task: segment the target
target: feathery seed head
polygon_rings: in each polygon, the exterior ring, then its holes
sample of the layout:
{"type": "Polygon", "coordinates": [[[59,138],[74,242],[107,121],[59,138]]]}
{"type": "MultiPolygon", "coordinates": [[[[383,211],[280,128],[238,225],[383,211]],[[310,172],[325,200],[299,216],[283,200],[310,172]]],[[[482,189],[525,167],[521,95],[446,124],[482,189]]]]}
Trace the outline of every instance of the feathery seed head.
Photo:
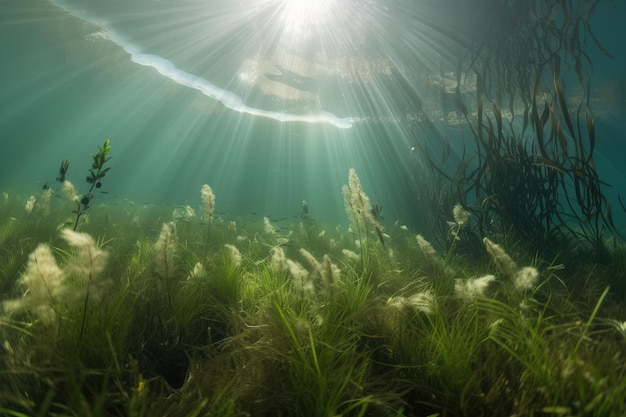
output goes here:
{"type": "Polygon", "coordinates": [[[66,179],[63,183],[62,187],[62,191],[68,200],[74,203],[79,203],[80,199],[75,189],[75,188],[71,182],[67,180],[66,179]]]}
{"type": "Polygon", "coordinates": [[[454,206],[453,211],[453,217],[456,224],[460,226],[464,226],[468,224],[470,219],[471,213],[463,208],[464,207],[459,204],[458,204],[454,206]]]}
{"type": "Polygon", "coordinates": [[[471,300],[477,297],[484,295],[484,292],[491,282],[497,278],[493,275],[486,275],[479,278],[472,278],[467,280],[463,280],[459,279],[455,280],[455,292],[458,296],[467,300],[471,300]]]}
{"type": "Polygon", "coordinates": [[[515,287],[518,291],[523,291],[531,289],[534,287],[539,276],[539,273],[536,268],[528,266],[522,268],[517,272],[513,278],[513,282],[515,287]]]}
{"type": "Polygon", "coordinates": [[[483,242],[485,246],[487,251],[491,257],[499,272],[508,277],[513,277],[517,271],[518,268],[516,264],[500,245],[496,244],[486,237],[484,237],[483,242]]]}
{"type": "Polygon", "coordinates": [[[237,266],[240,266],[242,262],[242,255],[236,246],[229,244],[227,244],[223,245],[227,248],[230,256],[231,261],[237,266]]]}
{"type": "Polygon", "coordinates": [[[89,234],[85,233],[76,232],[70,229],[66,228],[61,231],[61,237],[71,246],[77,249],[76,256],[73,263],[69,269],[72,270],[83,279],[90,279],[104,271],[108,254],[107,252],[97,247],[95,242],[89,234]]]}
{"type": "Polygon", "coordinates": [[[215,196],[210,186],[204,183],[201,187],[201,199],[203,204],[204,216],[207,221],[212,217],[214,211],[215,203],[215,196]]]}

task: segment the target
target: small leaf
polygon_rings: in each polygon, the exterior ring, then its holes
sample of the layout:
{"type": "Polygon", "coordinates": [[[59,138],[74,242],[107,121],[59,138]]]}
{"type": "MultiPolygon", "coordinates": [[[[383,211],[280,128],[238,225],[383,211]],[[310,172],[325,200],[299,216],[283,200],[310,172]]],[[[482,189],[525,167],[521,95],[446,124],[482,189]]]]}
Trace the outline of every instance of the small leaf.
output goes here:
{"type": "Polygon", "coordinates": [[[62,161],[59,171],[61,177],[62,177],[66,174],[69,167],[69,158],[68,160],[67,158],[62,161]]]}
{"type": "Polygon", "coordinates": [[[87,176],[89,177],[86,177],[86,182],[90,184],[94,183],[95,179],[91,177],[87,176]]]}

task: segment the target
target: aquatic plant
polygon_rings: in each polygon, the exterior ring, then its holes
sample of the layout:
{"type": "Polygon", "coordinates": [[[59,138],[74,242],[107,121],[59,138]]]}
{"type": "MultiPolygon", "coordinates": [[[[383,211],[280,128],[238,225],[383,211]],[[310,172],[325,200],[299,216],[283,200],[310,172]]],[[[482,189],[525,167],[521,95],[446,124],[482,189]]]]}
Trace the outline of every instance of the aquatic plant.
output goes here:
{"type": "Polygon", "coordinates": [[[78,195],[72,183],[66,180],[66,175],[69,168],[69,160],[65,159],[62,161],[57,179],[63,184],[63,190],[69,200],[77,206],[72,212],[77,216],[73,224],[73,231],[77,230],[80,218],[84,215],[89,208],[94,197],[94,189],[100,189],[102,185],[102,180],[111,168],[104,165],[112,158],[108,156],[111,149],[110,140],[106,139],[101,147],[98,147],[98,152],[92,156],[93,161],[85,181],[90,185],[89,189],[86,194],[78,195]]]}
{"type": "MultiPolygon", "coordinates": [[[[624,274],[622,261],[608,266],[590,265],[586,268],[566,269],[522,250],[510,236],[495,237],[479,247],[484,256],[470,257],[455,250],[469,237],[461,227],[453,250],[437,251],[426,239],[396,225],[383,245],[371,241],[366,269],[353,243],[355,236],[341,228],[314,223],[301,228],[297,223],[280,225],[291,232],[267,234],[264,220],[237,218],[240,240],[229,222],[213,219],[210,249],[203,263],[205,226],[182,221],[179,228],[172,225],[170,207],[144,207],[122,201],[108,207],[117,220],[113,226],[94,216],[89,225],[90,235],[63,229],[60,243],[51,244],[58,236],[54,204],[50,218],[35,228],[25,226],[24,199],[15,197],[7,216],[19,213],[19,221],[11,221],[0,256],[15,259],[18,269],[38,283],[63,280],[51,299],[42,284],[31,289],[22,279],[11,283],[0,320],[0,415],[175,415],[186,416],[305,415],[391,416],[478,415],[621,415],[626,397],[626,363],[621,354],[624,341],[623,299],[606,285],[624,274]],[[22,235],[22,245],[14,245],[15,235],[22,235]]],[[[465,221],[458,211],[454,228],[465,221]]]]}
{"type": "Polygon", "coordinates": [[[25,271],[22,275],[20,281],[28,290],[21,299],[3,302],[5,312],[11,313],[13,311],[28,308],[33,310],[37,317],[49,324],[56,323],[59,305],[70,292],[70,288],[66,281],[66,274],[58,265],[48,244],[42,243],[29,255],[25,271]]]}
{"type": "MultiPolygon", "coordinates": [[[[456,63],[455,106],[464,119],[473,140],[471,145],[466,145],[455,170],[449,171],[433,158],[426,145],[414,144],[422,148],[433,173],[447,182],[451,188],[432,192],[438,204],[464,204],[477,219],[474,232],[481,236],[514,234],[524,244],[550,252],[546,256],[571,252],[576,246],[585,245],[594,249],[599,260],[606,259],[605,237],[608,233],[617,234],[608,200],[594,163],[596,136],[590,93],[593,66],[585,42],[593,42],[602,53],[609,55],[594,36],[590,22],[599,1],[511,1],[489,0],[479,6],[485,13],[458,13],[458,7],[467,8],[470,3],[441,1],[438,10],[445,11],[453,7],[457,12],[444,19],[451,25],[438,30],[465,35],[458,40],[466,51],[456,63]],[[462,98],[461,86],[465,77],[476,77],[475,92],[471,105],[462,98]],[[576,93],[567,95],[565,81],[574,72],[576,84],[567,86],[576,93]],[[484,23],[492,16],[498,16],[497,22],[484,23]],[[567,98],[578,95],[576,101],[567,98]]],[[[445,217],[448,207],[438,213],[445,217]]]]}
{"type": "Polygon", "coordinates": [[[87,318],[87,310],[90,297],[94,299],[94,291],[100,290],[101,283],[97,281],[106,266],[107,254],[108,253],[97,247],[92,237],[85,233],[80,233],[67,229],[62,229],[61,234],[62,238],[72,247],[76,250],[71,263],[66,266],[65,269],[69,275],[77,279],[80,284],[85,287],[85,295],[79,336],[78,339],[79,350],[82,345],[85,326],[87,318]]]}
{"type": "Polygon", "coordinates": [[[483,296],[487,287],[492,282],[497,278],[493,275],[489,274],[478,278],[472,278],[465,280],[457,279],[455,282],[455,291],[456,295],[464,299],[468,300],[472,300],[479,296],[483,296]]]}
{"type": "Polygon", "coordinates": [[[204,252],[203,258],[203,262],[206,263],[207,253],[209,244],[209,240],[211,229],[211,223],[213,214],[215,207],[215,196],[210,186],[204,183],[201,188],[201,198],[203,205],[203,213],[204,219],[207,224],[207,231],[204,252]]]}
{"type": "Polygon", "coordinates": [[[160,280],[161,286],[165,292],[168,306],[171,312],[172,306],[173,279],[175,274],[176,263],[177,243],[176,226],[174,222],[168,222],[163,224],[158,238],[154,245],[154,251],[155,271],[160,280]]]}
{"type": "Polygon", "coordinates": [[[504,276],[509,278],[513,277],[518,269],[517,264],[513,260],[500,245],[494,243],[488,237],[483,238],[483,242],[487,251],[491,257],[499,272],[504,276]]]}
{"type": "Polygon", "coordinates": [[[370,202],[369,198],[362,189],[360,181],[355,171],[352,167],[349,171],[348,183],[342,187],[342,192],[344,200],[344,205],[346,213],[350,222],[350,225],[358,240],[357,245],[361,255],[362,264],[365,268],[367,264],[369,246],[369,232],[373,229],[378,236],[380,243],[384,246],[383,226],[379,222],[374,215],[375,212],[370,202]]]}

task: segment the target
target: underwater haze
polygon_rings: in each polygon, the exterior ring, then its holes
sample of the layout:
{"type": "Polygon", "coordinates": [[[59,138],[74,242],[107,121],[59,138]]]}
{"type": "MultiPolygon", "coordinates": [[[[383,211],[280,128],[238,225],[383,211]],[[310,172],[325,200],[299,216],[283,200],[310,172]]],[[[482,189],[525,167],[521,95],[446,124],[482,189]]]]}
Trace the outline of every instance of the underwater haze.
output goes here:
{"type": "Polygon", "coordinates": [[[75,176],[87,169],[81,163],[104,138],[110,138],[116,151],[106,188],[111,195],[139,202],[180,204],[193,202],[201,183],[211,183],[221,201],[222,210],[239,214],[254,212],[281,217],[299,214],[301,200],[308,200],[313,214],[334,222],[343,214],[340,189],[350,167],[358,168],[386,208],[399,211],[393,217],[405,216],[413,201],[406,171],[414,168],[405,126],[386,120],[405,117],[407,103],[394,103],[394,96],[409,94],[393,84],[392,65],[411,65],[411,56],[401,58],[407,62],[394,62],[383,54],[386,41],[377,34],[393,17],[377,22],[378,28],[366,28],[381,10],[375,4],[360,6],[364,21],[349,32],[348,4],[322,11],[313,28],[306,25],[307,16],[289,15],[281,1],[196,1],[152,2],[2,1],[2,136],[7,152],[2,152],[1,185],[25,194],[54,179],[59,161],[69,157],[75,176]]]}
{"type": "MultiPolygon", "coordinates": [[[[311,2],[271,0],[235,1],[203,0],[149,1],[3,0],[0,15],[2,66],[0,129],[4,149],[0,157],[0,188],[30,193],[55,178],[58,162],[69,157],[72,175],[82,175],[88,166],[81,165],[97,144],[110,137],[115,150],[106,187],[110,195],[143,203],[191,204],[201,183],[211,183],[221,201],[221,211],[239,214],[254,212],[280,217],[299,214],[301,200],[308,200],[312,214],[332,223],[344,217],[340,190],[350,166],[355,168],[375,201],[382,205],[390,219],[411,223],[420,209],[417,190],[423,156],[415,149],[414,142],[429,142],[433,133],[410,122],[420,101],[430,105],[438,134],[447,137],[455,152],[460,152],[458,139],[467,133],[443,123],[437,90],[416,81],[451,68],[460,51],[446,18],[456,10],[436,11],[431,1],[409,2],[328,0],[311,2]]],[[[625,186],[618,156],[624,150],[623,121],[623,49],[619,43],[619,13],[625,6],[609,3],[599,6],[593,21],[595,34],[614,58],[602,55],[591,41],[588,46],[595,72],[592,87],[604,88],[595,93],[600,170],[613,189],[625,186]]]]}
{"type": "Polygon", "coordinates": [[[449,416],[573,416],[622,417],[626,415],[626,96],[626,2],[619,0],[0,0],[0,416],[291,416],[426,417],[449,416]]]}

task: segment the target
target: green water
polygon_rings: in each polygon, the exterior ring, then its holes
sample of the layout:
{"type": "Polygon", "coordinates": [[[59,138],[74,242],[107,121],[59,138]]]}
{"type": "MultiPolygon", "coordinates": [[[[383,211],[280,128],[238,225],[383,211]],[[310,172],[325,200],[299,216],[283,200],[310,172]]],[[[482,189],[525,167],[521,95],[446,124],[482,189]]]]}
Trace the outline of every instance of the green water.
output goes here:
{"type": "MultiPolygon", "coordinates": [[[[526,7],[547,2],[447,0],[100,0],[0,0],[0,415],[187,416],[444,416],[563,415],[623,417],[625,408],[626,266],[622,232],[625,219],[626,86],[622,42],[624,3],[600,1],[583,45],[583,74],[577,74],[576,60],[564,58],[556,83],[547,67],[531,98],[540,104],[521,103],[529,80],[519,78],[510,105],[496,75],[515,73],[506,51],[491,49],[487,95],[477,101],[478,75],[453,73],[475,45],[500,46],[490,35],[539,41],[543,33],[523,33],[536,22],[526,7]],[[546,125],[516,139],[527,110],[538,111],[546,125]],[[74,197],[57,180],[63,159],[70,160],[66,177],[76,188],[74,197]],[[215,205],[201,201],[203,183],[215,192],[215,205]],[[523,8],[529,21],[519,22],[508,6],[523,8]],[[589,81],[589,108],[576,77],[589,81]]],[[[557,30],[564,14],[591,3],[553,0],[557,18],[535,17],[538,23],[557,30]]],[[[525,64],[523,47],[511,56],[525,64]]],[[[558,32],[549,41],[562,42],[558,32]]]]}
{"type": "MultiPolygon", "coordinates": [[[[196,14],[200,3],[159,8],[157,3],[128,5],[129,12],[107,10],[106,26],[98,26],[97,11],[82,19],[44,0],[25,3],[6,1],[2,16],[3,45],[2,138],[5,144],[1,170],[2,185],[25,194],[54,179],[59,161],[67,157],[72,161],[70,177],[81,178],[93,148],[105,138],[110,138],[115,150],[111,173],[105,186],[112,196],[143,202],[181,204],[192,203],[202,182],[213,186],[225,212],[256,212],[281,217],[299,214],[301,200],[308,200],[313,214],[330,222],[344,218],[340,190],[350,167],[355,167],[374,196],[385,208],[391,218],[407,220],[415,208],[413,179],[416,161],[407,127],[379,121],[403,117],[392,102],[373,103],[377,95],[388,97],[384,91],[362,94],[363,87],[341,77],[324,74],[310,86],[293,81],[286,69],[276,83],[283,87],[298,86],[297,92],[315,91],[316,102],[285,99],[251,89],[237,81],[236,74],[245,60],[281,54],[303,60],[281,44],[256,45],[254,25],[246,16],[231,23],[208,5],[202,5],[208,33],[192,32],[200,27],[196,14]],[[137,64],[121,46],[101,35],[103,29],[127,37],[150,54],[162,55],[181,69],[243,97],[245,104],[258,110],[306,116],[338,112],[331,118],[377,118],[377,123],[358,122],[346,130],[329,123],[285,122],[230,109],[216,100],[158,73],[154,68],[137,64]],[[184,25],[191,20],[192,31],[184,25]]],[[[376,54],[361,50],[361,60],[371,59],[376,54]]],[[[78,10],[94,6],[77,2],[71,6],[78,10]]],[[[225,11],[233,14],[239,6],[225,11]]]]}
{"type": "MultiPolygon", "coordinates": [[[[256,212],[283,218],[299,214],[301,200],[308,200],[313,214],[330,223],[344,218],[340,190],[350,167],[356,168],[373,199],[384,207],[387,218],[420,225],[419,183],[427,178],[422,157],[412,147],[432,141],[433,130],[410,122],[418,101],[425,105],[435,121],[441,118],[438,93],[424,83],[424,75],[448,69],[454,55],[460,53],[445,17],[425,1],[423,6],[399,3],[391,8],[382,3],[335,3],[306,29],[301,21],[288,21],[281,2],[182,1],[178,2],[61,2],[4,0],[0,17],[2,68],[0,127],[4,148],[0,163],[0,187],[28,194],[54,179],[60,159],[72,160],[71,177],[78,179],[88,167],[85,158],[105,137],[112,140],[115,156],[106,186],[110,196],[151,203],[192,204],[201,183],[211,183],[225,212],[241,214],[256,212]],[[189,85],[199,80],[241,100],[233,106],[189,85]],[[159,73],[154,66],[138,63],[130,48],[155,60],[167,60],[175,69],[169,74],[159,73]],[[284,116],[317,122],[275,120],[284,116]]],[[[602,126],[602,104],[597,107],[598,125],[609,128],[599,145],[622,150],[616,109],[609,103],[607,121],[602,126]]],[[[616,57],[614,63],[591,48],[601,82],[620,76],[613,70],[623,59],[607,34],[601,38],[616,57]]],[[[459,138],[468,134],[466,129],[440,124],[435,134],[448,138],[453,153],[461,153],[459,138]]],[[[618,188],[623,182],[610,150],[604,168],[618,188]]],[[[600,36],[606,28],[598,24],[600,36]]]]}

